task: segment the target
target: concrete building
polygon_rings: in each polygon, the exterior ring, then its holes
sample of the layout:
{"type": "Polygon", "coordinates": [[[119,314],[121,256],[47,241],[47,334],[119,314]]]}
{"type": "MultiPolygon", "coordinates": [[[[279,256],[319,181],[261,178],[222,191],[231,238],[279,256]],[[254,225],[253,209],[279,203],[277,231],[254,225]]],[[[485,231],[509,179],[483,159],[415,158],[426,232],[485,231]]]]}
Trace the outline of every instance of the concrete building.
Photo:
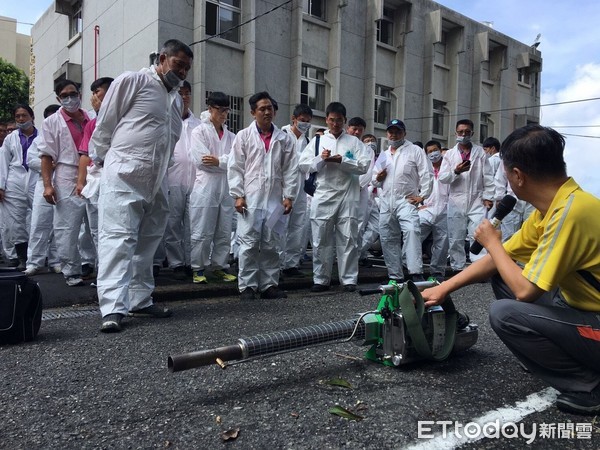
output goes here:
{"type": "Polygon", "coordinates": [[[16,19],[0,16],[0,58],[14,65],[25,72],[26,76],[30,74],[30,57],[31,51],[30,36],[23,34],[17,32],[17,23],[16,19]]]}
{"type": "Polygon", "coordinates": [[[195,56],[193,69],[188,78],[194,89],[194,112],[203,110],[207,92],[219,90],[231,96],[233,109],[230,126],[236,131],[249,123],[251,118],[246,100],[257,91],[268,90],[280,105],[276,123],[283,125],[289,121],[290,111],[297,102],[308,103],[315,112],[315,124],[324,124],[324,107],[331,101],[341,101],[347,106],[348,117],[361,116],[367,120],[367,130],[379,136],[385,136],[385,125],[392,117],[405,120],[409,139],[424,141],[435,138],[450,146],[454,145],[454,123],[460,118],[470,118],[476,125],[476,141],[489,136],[504,137],[516,127],[539,120],[541,54],[536,48],[513,39],[430,0],[150,0],[114,0],[110,2],[83,0],[56,0],[32,29],[34,52],[36,57],[35,100],[36,115],[53,100],[52,83],[64,76],[83,83],[84,101],[89,97],[88,86],[98,76],[116,76],[127,70],[137,70],[148,65],[150,54],[157,51],[165,40],[174,37],[192,45],[195,56]]]}

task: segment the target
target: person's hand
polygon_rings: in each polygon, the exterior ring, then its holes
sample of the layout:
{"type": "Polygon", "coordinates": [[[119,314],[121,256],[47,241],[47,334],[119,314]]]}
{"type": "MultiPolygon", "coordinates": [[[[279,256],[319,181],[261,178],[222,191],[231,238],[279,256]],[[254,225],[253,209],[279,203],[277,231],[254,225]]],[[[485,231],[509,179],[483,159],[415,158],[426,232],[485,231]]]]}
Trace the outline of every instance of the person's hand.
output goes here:
{"type": "Polygon", "coordinates": [[[101,100],[99,99],[98,98],[96,94],[95,93],[91,95],[90,101],[91,105],[95,112],[99,111],[101,104],[101,100]]]}
{"type": "Polygon", "coordinates": [[[331,151],[327,149],[323,149],[322,154],[321,152],[321,157],[323,160],[327,160],[331,155],[331,151]]]}
{"type": "Polygon", "coordinates": [[[4,201],[5,195],[5,191],[4,189],[0,189],[0,202],[4,201]]]}
{"type": "Polygon", "coordinates": [[[56,195],[55,190],[52,185],[44,188],[43,195],[44,198],[49,204],[56,205],[56,195]]]}
{"type": "Polygon", "coordinates": [[[414,196],[410,195],[412,196],[407,196],[406,198],[410,204],[415,205],[417,205],[423,202],[424,200],[424,198],[419,196],[414,196]]]}
{"type": "Polygon", "coordinates": [[[81,193],[86,184],[86,182],[80,183],[82,182],[78,182],[76,186],[76,195],[80,197],[81,197],[81,193]]]}
{"type": "Polygon", "coordinates": [[[382,171],[377,174],[376,179],[377,182],[382,182],[386,179],[387,175],[387,170],[384,168],[382,171]]]}
{"type": "Polygon", "coordinates": [[[440,305],[444,302],[446,298],[449,293],[444,286],[443,282],[442,284],[426,289],[421,292],[422,297],[424,301],[424,306],[427,308],[434,306],[440,305]]]}
{"type": "Polygon", "coordinates": [[[247,205],[244,197],[240,197],[236,199],[235,204],[235,208],[238,213],[242,214],[242,216],[245,216],[247,212],[247,205]]]}
{"type": "Polygon", "coordinates": [[[291,199],[285,198],[283,201],[284,213],[282,214],[286,215],[289,214],[292,210],[292,206],[293,202],[291,199]]]}
{"type": "Polygon", "coordinates": [[[496,242],[501,243],[501,231],[493,227],[490,221],[485,218],[479,225],[476,229],[474,233],[474,237],[483,247],[487,249],[491,245],[496,242]]]}
{"type": "Polygon", "coordinates": [[[470,170],[471,163],[470,160],[466,160],[464,161],[463,161],[459,164],[456,167],[454,171],[456,173],[462,173],[467,171],[470,170]]]}
{"type": "Polygon", "coordinates": [[[210,166],[219,166],[219,160],[217,157],[210,155],[206,155],[202,157],[202,164],[210,166]]]}
{"type": "Polygon", "coordinates": [[[340,155],[333,155],[335,156],[331,156],[325,159],[326,162],[341,163],[342,161],[342,156],[340,155]]]}

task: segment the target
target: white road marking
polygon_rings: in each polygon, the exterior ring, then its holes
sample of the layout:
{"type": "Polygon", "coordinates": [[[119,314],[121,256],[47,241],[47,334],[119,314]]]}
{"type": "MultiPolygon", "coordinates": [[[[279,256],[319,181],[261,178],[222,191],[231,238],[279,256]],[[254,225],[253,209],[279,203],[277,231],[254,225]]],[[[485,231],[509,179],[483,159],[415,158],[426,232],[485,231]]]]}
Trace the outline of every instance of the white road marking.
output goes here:
{"type": "MultiPolygon", "coordinates": [[[[547,388],[543,390],[529,395],[525,400],[518,402],[513,406],[506,406],[490,411],[482,416],[464,422],[463,425],[470,422],[475,423],[482,427],[487,424],[493,423],[498,420],[501,425],[510,422],[517,423],[530,414],[542,411],[553,405],[559,393],[558,391],[552,388],[547,388]]],[[[454,432],[454,427],[448,428],[445,438],[441,433],[436,433],[434,438],[423,438],[413,445],[406,447],[406,450],[439,450],[454,449],[462,445],[475,442],[484,438],[483,432],[480,436],[473,438],[466,437],[462,429],[459,438],[454,432]]],[[[432,433],[436,428],[441,429],[441,425],[433,425],[432,426],[432,433]]]]}

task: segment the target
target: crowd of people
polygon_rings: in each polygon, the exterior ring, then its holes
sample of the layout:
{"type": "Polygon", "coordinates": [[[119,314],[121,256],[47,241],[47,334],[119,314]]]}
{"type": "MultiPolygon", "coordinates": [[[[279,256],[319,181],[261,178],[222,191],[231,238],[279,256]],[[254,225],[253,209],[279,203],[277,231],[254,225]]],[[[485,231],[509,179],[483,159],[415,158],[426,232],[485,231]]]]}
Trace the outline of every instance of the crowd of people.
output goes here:
{"type": "MultiPolygon", "coordinates": [[[[379,153],[376,136],[365,133],[366,123],[360,116],[348,120],[345,106],[337,101],[326,106],[326,129],[314,130],[312,109],[306,104],[295,105],[289,126],[276,127],[277,102],[265,91],[251,96],[249,103],[254,121],[236,135],[227,128],[229,97],[220,91],[209,94],[206,111],[196,117],[191,110],[191,86],[185,79],[194,55],[184,43],[174,40],[166,42],[155,65],[117,78],[99,78],[90,85],[92,110],[83,109],[79,84],[63,79],[54,85],[58,104],[47,106],[41,128],[34,126],[34,113],[28,105],[15,105],[13,130],[5,137],[0,157],[0,204],[2,248],[8,262],[31,276],[46,270],[62,272],[68,286],[79,286],[96,276],[104,331],[120,330],[120,319],[127,314],[170,315],[169,311],[151,304],[154,277],[166,261],[175,279],[203,283],[215,280],[238,283],[241,299],[286,297],[279,287],[279,276],[302,276],[300,265],[310,244],[314,274],[314,293],[330,289],[334,261],[344,291],[356,290],[359,266],[370,266],[369,250],[379,238],[390,280],[424,280],[422,242],[430,237],[430,276],[442,281],[449,258],[453,271],[463,270],[468,257],[465,249],[478,223],[510,188],[498,159],[499,142],[491,137],[480,147],[472,142],[473,124],[468,118],[456,123],[457,146],[446,152],[437,140],[417,145],[407,139],[404,122],[394,119],[387,125],[387,147],[379,153]],[[315,192],[305,193],[304,185],[310,177],[315,192]],[[239,262],[235,272],[230,262],[239,262]]],[[[505,238],[518,229],[526,211],[507,223],[515,223],[505,238]]]]}
{"type": "Polygon", "coordinates": [[[528,371],[561,391],[556,405],[569,412],[600,413],[600,241],[598,233],[600,202],[566,175],[563,138],[553,130],[535,124],[516,130],[502,143],[491,137],[476,145],[472,120],[462,119],[456,123],[456,144],[449,150],[433,139],[420,146],[408,140],[405,124],[397,118],[386,124],[387,145],[379,154],[376,136],[365,133],[366,122],[358,116],[348,120],[345,105],[333,101],[325,109],[326,129],[313,130],[313,112],[307,104],[295,105],[290,124],[279,129],[274,123],[279,105],[268,92],[259,92],[248,98],[253,122],[236,134],[228,130],[229,96],[215,91],[207,98],[207,110],[197,117],[191,112],[191,86],[185,80],[194,58],[191,49],[178,40],[166,41],[155,64],[148,68],[92,82],[92,111],[82,109],[80,86],[71,80],[60,80],[54,88],[58,104],[47,106],[41,128],[34,126],[34,113],[28,104],[15,105],[13,123],[0,124],[0,228],[4,257],[14,266],[30,275],[46,270],[63,273],[68,286],[79,286],[95,275],[102,319],[101,332],[119,332],[124,316],[170,317],[171,311],[152,302],[155,274],[166,260],[175,278],[201,284],[213,279],[238,283],[241,300],[285,298],[286,294],[279,287],[280,276],[298,276],[308,245],[312,247],[313,293],[330,290],[334,261],[344,292],[356,291],[359,267],[369,265],[369,249],[379,237],[390,281],[422,281],[427,275],[440,283],[422,293],[428,307],[442,304],[449,293],[461,287],[491,277],[497,299],[490,311],[491,326],[528,371]],[[502,223],[502,235],[486,219],[506,193],[518,196],[518,203],[502,223]],[[430,238],[428,275],[423,271],[423,242],[430,238]],[[487,251],[476,255],[467,250],[476,237],[487,251]],[[447,263],[457,275],[445,280],[447,263]],[[232,256],[238,259],[237,273],[230,264],[232,256]]]}

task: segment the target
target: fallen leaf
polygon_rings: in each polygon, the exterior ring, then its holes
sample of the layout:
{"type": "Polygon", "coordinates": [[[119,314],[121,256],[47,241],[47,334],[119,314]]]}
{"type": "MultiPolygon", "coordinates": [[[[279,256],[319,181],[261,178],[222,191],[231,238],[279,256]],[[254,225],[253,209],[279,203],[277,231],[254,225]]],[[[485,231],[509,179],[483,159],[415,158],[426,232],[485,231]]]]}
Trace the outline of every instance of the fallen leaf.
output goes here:
{"type": "Polygon", "coordinates": [[[221,420],[221,416],[217,416],[216,418],[216,422],[217,424],[221,424],[222,418],[221,420]]]}
{"type": "Polygon", "coordinates": [[[225,441],[232,440],[237,438],[239,433],[239,428],[234,428],[236,429],[231,429],[224,432],[221,435],[222,440],[225,441]]]}
{"type": "Polygon", "coordinates": [[[343,379],[339,378],[332,378],[324,383],[333,386],[337,386],[346,388],[351,389],[353,389],[353,386],[347,381],[343,379]]]}
{"type": "Polygon", "coordinates": [[[290,414],[293,418],[297,418],[299,417],[299,413],[295,412],[293,412],[290,414]]]}
{"type": "Polygon", "coordinates": [[[351,420],[361,420],[364,418],[361,416],[359,416],[348,410],[338,405],[334,407],[329,409],[328,412],[334,415],[335,415],[351,420]]]}

